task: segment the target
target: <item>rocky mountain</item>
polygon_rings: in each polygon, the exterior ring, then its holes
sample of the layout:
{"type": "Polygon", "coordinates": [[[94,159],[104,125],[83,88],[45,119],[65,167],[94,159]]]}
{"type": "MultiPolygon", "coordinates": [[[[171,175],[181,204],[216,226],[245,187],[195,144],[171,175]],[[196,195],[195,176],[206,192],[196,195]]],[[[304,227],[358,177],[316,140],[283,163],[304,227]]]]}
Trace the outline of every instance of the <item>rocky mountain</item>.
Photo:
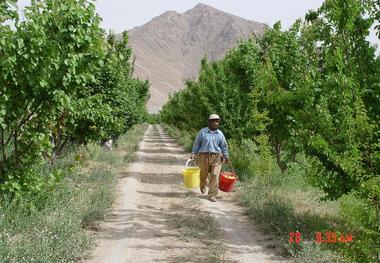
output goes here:
{"type": "Polygon", "coordinates": [[[136,27],[129,31],[130,44],[136,57],[134,75],[142,79],[149,79],[151,86],[151,95],[148,105],[149,112],[156,113],[166,102],[170,93],[174,93],[184,87],[184,80],[190,78],[196,78],[199,70],[201,59],[205,56],[212,61],[222,58],[228,49],[232,48],[239,40],[248,38],[254,34],[260,34],[264,28],[264,24],[253,21],[249,21],[239,17],[226,13],[204,4],[199,4],[184,13],[178,13],[174,11],[168,11],[159,16],[154,18],[149,22],[142,26],[136,27]]]}

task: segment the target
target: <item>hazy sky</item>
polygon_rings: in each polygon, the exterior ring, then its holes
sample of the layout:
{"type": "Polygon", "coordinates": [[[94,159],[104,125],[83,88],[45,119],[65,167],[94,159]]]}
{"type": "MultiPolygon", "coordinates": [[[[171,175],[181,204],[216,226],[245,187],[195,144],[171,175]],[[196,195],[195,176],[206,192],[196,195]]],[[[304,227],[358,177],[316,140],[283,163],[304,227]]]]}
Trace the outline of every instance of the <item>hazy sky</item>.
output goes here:
{"type": "MultiPolygon", "coordinates": [[[[223,11],[236,15],[249,20],[253,20],[271,25],[280,20],[285,28],[289,27],[297,18],[303,17],[308,10],[318,8],[323,2],[323,0],[129,0],[97,0],[96,5],[97,11],[103,19],[102,27],[106,29],[112,29],[118,33],[144,24],[153,18],[169,10],[174,10],[181,13],[194,7],[197,3],[202,2],[223,11]]],[[[379,43],[378,39],[373,32],[369,39],[373,43],[379,43]]],[[[20,0],[19,5],[21,8],[29,3],[31,0],[20,0]]]]}
{"type": "Polygon", "coordinates": [[[174,10],[182,13],[193,7],[200,2],[207,4],[221,10],[247,19],[265,23],[270,25],[279,20],[283,21],[284,26],[289,26],[296,19],[303,16],[308,10],[317,8],[322,4],[323,0],[235,0],[145,0],[128,1],[118,0],[99,0],[97,3],[97,11],[104,18],[103,25],[106,29],[111,28],[117,31],[121,31],[125,29],[130,29],[136,26],[144,24],[149,21],[154,17],[159,15],[168,10],[174,10]]]}

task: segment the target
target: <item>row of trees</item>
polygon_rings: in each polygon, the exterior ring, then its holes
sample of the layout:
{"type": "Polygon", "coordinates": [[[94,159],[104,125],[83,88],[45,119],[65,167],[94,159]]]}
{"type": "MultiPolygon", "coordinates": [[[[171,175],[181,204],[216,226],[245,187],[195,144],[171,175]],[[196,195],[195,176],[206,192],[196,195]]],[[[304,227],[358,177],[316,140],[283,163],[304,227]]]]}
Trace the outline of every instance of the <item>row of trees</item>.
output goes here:
{"type": "Polygon", "coordinates": [[[283,31],[279,22],[272,28],[268,28],[262,36],[242,42],[235,48],[229,51],[223,60],[215,62],[202,61],[199,79],[195,81],[188,81],[185,89],[173,95],[161,112],[161,118],[168,123],[176,123],[181,128],[198,130],[210,112],[216,112],[222,116],[222,128],[227,137],[238,139],[249,138],[254,140],[263,135],[268,137],[279,166],[284,173],[287,169],[290,163],[296,161],[297,152],[307,154],[313,167],[312,178],[316,185],[326,193],[326,198],[334,199],[353,191],[360,193],[368,202],[374,211],[371,230],[372,244],[378,243],[380,213],[380,59],[376,54],[376,48],[367,41],[371,26],[375,25],[379,35],[379,15],[380,5],[378,1],[342,0],[326,0],[318,10],[308,12],[304,21],[297,21],[289,30],[283,31]]]}
{"type": "Polygon", "coordinates": [[[0,4],[0,178],[3,190],[12,191],[33,187],[40,176],[39,165],[47,161],[51,164],[59,157],[67,144],[104,140],[112,136],[117,136],[130,128],[133,124],[146,118],[146,103],[150,86],[147,82],[132,78],[131,50],[128,46],[128,36],[124,32],[122,36],[106,35],[100,27],[100,17],[96,14],[94,5],[91,0],[69,0],[65,1],[43,0],[35,0],[25,11],[25,21],[19,21],[14,0],[8,0],[0,4]]]}
{"type": "Polygon", "coordinates": [[[201,64],[200,75],[197,81],[187,81],[187,88],[173,95],[161,112],[161,118],[167,123],[177,123],[179,127],[197,129],[204,125],[204,118],[211,112],[217,112],[223,116],[223,128],[228,137],[237,139],[254,138],[263,133],[268,134],[281,169],[285,171],[288,163],[294,159],[296,153],[305,152],[316,160],[325,171],[320,174],[321,186],[331,198],[336,198],[354,189],[360,188],[363,182],[378,179],[379,170],[380,76],[380,58],[375,56],[376,50],[366,39],[374,22],[372,7],[356,0],[327,0],[319,10],[307,13],[305,22],[298,21],[287,31],[282,31],[279,22],[269,29],[260,37],[242,42],[228,53],[223,60],[210,63],[204,59],[201,64]],[[282,149],[291,154],[290,160],[283,159],[282,149]]]}

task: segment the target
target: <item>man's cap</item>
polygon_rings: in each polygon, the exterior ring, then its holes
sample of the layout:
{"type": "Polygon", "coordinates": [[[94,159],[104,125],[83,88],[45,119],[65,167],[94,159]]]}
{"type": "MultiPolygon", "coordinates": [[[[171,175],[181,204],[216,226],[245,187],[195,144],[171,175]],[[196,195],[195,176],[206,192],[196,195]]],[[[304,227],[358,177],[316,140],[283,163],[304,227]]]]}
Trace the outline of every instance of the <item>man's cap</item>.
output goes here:
{"type": "Polygon", "coordinates": [[[209,120],[215,119],[219,119],[220,121],[220,119],[219,115],[215,114],[211,114],[209,117],[209,120]]]}

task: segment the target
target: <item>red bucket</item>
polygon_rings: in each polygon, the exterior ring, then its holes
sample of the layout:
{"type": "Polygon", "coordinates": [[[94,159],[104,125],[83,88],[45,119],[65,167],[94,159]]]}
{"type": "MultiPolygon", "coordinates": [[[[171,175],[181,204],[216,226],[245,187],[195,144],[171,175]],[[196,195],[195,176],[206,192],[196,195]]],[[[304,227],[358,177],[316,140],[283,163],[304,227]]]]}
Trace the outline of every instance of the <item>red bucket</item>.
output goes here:
{"type": "Polygon", "coordinates": [[[235,172],[221,172],[219,179],[219,189],[224,192],[229,192],[233,189],[234,185],[238,179],[238,178],[235,172]]]}

